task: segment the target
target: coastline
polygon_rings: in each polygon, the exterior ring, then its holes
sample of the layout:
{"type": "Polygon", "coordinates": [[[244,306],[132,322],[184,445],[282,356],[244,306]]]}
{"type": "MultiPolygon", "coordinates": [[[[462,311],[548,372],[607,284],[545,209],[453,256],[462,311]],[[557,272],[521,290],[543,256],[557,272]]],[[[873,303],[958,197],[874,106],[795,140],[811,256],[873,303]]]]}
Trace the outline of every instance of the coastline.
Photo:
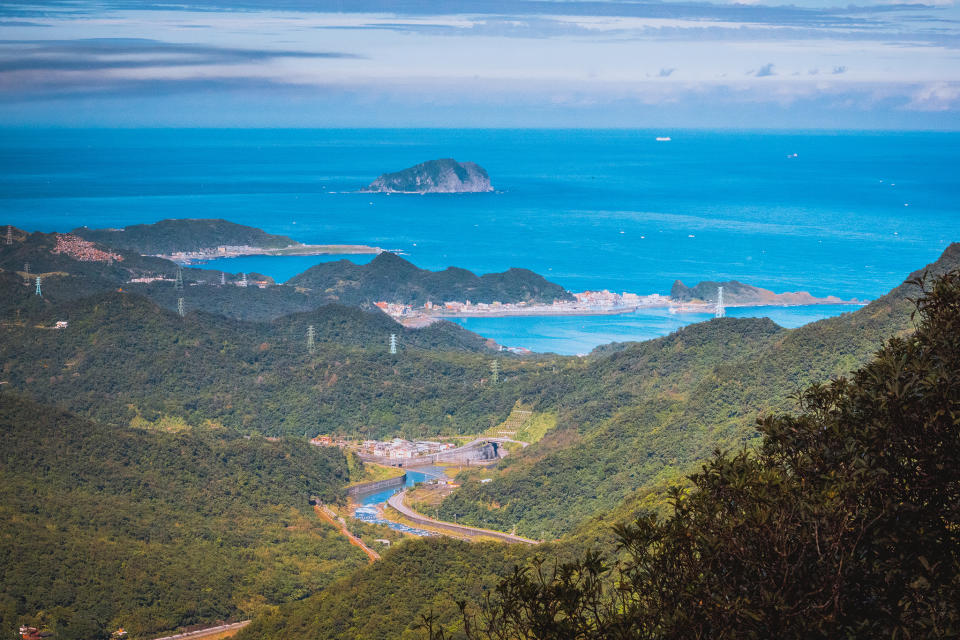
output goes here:
{"type": "MultiPolygon", "coordinates": [[[[407,326],[424,326],[443,319],[452,318],[540,317],[625,315],[649,309],[667,309],[674,314],[713,314],[716,307],[714,303],[685,303],[681,305],[671,304],[656,304],[597,309],[585,308],[558,308],[554,305],[545,305],[540,307],[486,310],[424,312],[395,319],[407,326]]],[[[826,299],[815,299],[815,301],[800,303],[754,302],[744,302],[725,304],[724,308],[758,308],[765,307],[786,308],[812,306],[843,305],[864,306],[869,302],[857,300],[850,301],[826,299]]]]}
{"type": "Polygon", "coordinates": [[[191,252],[177,252],[170,254],[158,254],[152,257],[163,258],[184,265],[189,265],[219,258],[229,258],[251,256],[295,256],[379,254],[383,252],[383,248],[367,245],[337,244],[327,245],[292,245],[280,248],[246,247],[213,248],[191,252]]]}

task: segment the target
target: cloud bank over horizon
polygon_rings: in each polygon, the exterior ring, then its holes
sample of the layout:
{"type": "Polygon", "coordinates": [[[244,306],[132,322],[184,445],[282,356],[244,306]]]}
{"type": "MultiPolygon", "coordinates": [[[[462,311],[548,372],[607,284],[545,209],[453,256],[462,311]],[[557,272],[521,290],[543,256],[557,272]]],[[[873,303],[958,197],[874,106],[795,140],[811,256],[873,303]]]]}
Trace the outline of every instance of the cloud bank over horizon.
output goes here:
{"type": "Polygon", "coordinates": [[[0,122],[14,126],[208,126],[374,127],[407,126],[707,127],[960,129],[960,10],[952,4],[881,4],[837,8],[812,0],[801,6],[769,3],[480,1],[474,2],[400,1],[198,0],[182,5],[39,1],[0,5],[0,122]]]}

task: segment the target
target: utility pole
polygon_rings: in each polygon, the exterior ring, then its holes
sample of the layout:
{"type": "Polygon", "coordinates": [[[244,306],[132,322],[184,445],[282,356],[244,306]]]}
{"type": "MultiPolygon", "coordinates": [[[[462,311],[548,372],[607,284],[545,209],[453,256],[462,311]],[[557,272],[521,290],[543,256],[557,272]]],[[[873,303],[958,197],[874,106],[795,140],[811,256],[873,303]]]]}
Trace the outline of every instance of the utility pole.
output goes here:
{"type": "Polygon", "coordinates": [[[499,380],[499,362],[495,359],[490,366],[492,383],[496,384],[499,380]]]}
{"type": "Polygon", "coordinates": [[[389,342],[389,354],[397,354],[397,341],[396,334],[391,334],[389,342]]]}
{"type": "Polygon", "coordinates": [[[309,325],[307,329],[307,350],[309,354],[313,354],[315,349],[315,329],[314,325],[309,325]]]}
{"type": "Polygon", "coordinates": [[[37,275],[36,280],[36,292],[35,290],[36,295],[42,297],[41,282],[41,277],[37,275]]]}
{"type": "Polygon", "coordinates": [[[715,317],[720,318],[725,317],[725,311],[723,303],[723,288],[721,285],[718,289],[718,297],[715,312],[715,317]]]}

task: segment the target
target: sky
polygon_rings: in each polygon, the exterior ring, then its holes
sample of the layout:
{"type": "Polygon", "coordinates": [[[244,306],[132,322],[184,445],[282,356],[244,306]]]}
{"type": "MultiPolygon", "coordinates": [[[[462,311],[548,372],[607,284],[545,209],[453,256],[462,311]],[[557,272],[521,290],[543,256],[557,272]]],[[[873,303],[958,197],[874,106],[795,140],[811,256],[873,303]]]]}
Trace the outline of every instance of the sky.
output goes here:
{"type": "Polygon", "coordinates": [[[409,127],[685,127],[823,129],[960,129],[960,8],[951,0],[936,0],[930,4],[875,3],[840,7],[827,0],[709,2],[534,0],[172,0],[168,3],[130,0],[3,0],[0,4],[0,126],[409,127]]]}

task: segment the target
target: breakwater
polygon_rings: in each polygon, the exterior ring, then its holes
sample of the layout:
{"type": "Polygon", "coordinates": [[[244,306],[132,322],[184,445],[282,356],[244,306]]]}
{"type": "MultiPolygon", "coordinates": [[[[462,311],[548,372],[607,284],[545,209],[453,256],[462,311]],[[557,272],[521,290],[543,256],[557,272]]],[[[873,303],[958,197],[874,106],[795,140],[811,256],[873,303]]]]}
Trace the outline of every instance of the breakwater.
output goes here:
{"type": "Polygon", "coordinates": [[[348,496],[353,497],[362,494],[371,493],[404,486],[406,482],[406,473],[393,478],[354,485],[347,488],[346,492],[348,496]]]}

